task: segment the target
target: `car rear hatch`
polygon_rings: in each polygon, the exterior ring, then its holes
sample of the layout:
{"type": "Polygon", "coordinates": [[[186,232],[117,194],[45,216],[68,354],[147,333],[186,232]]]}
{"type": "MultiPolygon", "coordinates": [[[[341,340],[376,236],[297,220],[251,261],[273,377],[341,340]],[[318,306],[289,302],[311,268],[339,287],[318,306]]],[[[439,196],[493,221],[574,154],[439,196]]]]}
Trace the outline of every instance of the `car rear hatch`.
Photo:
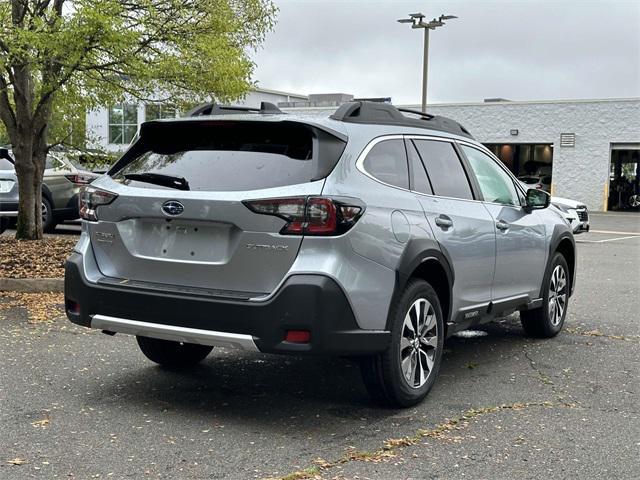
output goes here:
{"type": "Polygon", "coordinates": [[[135,287],[197,293],[233,298],[250,298],[268,294],[278,286],[294,262],[303,237],[279,234],[286,222],[280,217],[255,213],[243,201],[321,195],[325,178],[335,165],[344,150],[345,138],[312,125],[289,121],[251,121],[198,119],[194,120],[162,121],[143,124],[139,139],[106,176],[93,183],[96,187],[118,195],[97,208],[98,221],[87,224],[98,266],[105,278],[101,281],[135,287]]]}

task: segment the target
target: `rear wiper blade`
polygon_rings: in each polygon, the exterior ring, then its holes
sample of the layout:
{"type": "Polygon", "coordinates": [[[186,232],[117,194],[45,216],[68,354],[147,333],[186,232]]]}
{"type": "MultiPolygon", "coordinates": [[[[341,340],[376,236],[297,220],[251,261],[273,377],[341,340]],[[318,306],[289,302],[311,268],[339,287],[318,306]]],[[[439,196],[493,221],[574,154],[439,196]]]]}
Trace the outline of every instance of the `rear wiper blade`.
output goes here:
{"type": "Polygon", "coordinates": [[[188,181],[183,177],[178,177],[155,173],[131,173],[129,174],[123,174],[124,178],[131,180],[154,184],[180,190],[191,190],[188,181]]]}

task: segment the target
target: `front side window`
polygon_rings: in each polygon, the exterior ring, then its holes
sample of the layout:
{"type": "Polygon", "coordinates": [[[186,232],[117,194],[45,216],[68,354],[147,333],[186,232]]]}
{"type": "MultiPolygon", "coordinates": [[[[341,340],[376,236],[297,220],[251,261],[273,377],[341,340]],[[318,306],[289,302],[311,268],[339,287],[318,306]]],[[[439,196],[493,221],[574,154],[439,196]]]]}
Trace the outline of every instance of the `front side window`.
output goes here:
{"type": "Polygon", "coordinates": [[[130,104],[119,104],[112,106],[109,110],[109,143],[124,145],[129,144],[136,134],[138,126],[138,121],[137,106],[130,104]]]}
{"type": "Polygon", "coordinates": [[[409,177],[406,152],[403,140],[399,139],[380,141],[369,152],[364,162],[364,168],[370,175],[384,183],[406,189],[409,189],[409,177]]]}
{"type": "Polygon", "coordinates": [[[477,149],[463,145],[462,148],[478,181],[484,200],[488,202],[510,205],[520,205],[520,201],[514,184],[510,176],[489,156],[477,149]]]}
{"type": "Polygon", "coordinates": [[[473,194],[468,179],[458,156],[452,144],[448,142],[431,140],[415,140],[414,143],[426,168],[435,195],[454,198],[465,199],[473,199],[473,194]]]}

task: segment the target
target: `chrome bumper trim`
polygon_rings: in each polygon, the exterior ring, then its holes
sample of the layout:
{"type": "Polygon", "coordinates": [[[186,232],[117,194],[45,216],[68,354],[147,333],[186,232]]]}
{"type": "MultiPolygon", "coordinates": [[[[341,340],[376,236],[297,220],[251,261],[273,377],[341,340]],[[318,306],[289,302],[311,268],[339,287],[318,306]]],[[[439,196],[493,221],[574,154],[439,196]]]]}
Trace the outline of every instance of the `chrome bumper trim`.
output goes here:
{"type": "Polygon", "coordinates": [[[143,336],[172,341],[205,345],[229,347],[252,351],[259,351],[251,335],[221,332],[152,323],[120,318],[96,314],[91,317],[91,328],[126,334],[143,336]]]}
{"type": "Polygon", "coordinates": [[[18,211],[0,211],[0,217],[13,217],[18,216],[18,211]]]}

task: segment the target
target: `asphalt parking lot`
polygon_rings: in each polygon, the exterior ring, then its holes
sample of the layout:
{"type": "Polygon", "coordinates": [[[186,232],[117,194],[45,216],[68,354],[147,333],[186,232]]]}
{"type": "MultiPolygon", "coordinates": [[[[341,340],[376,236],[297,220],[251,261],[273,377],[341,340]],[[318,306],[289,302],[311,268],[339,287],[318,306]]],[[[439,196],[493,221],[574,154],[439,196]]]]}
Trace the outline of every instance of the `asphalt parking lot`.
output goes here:
{"type": "Polygon", "coordinates": [[[578,235],[578,289],[571,301],[565,330],[553,340],[534,340],[523,337],[517,314],[481,328],[486,334],[452,338],[447,342],[440,378],[425,403],[407,410],[382,409],[371,404],[361,383],[357,365],[342,359],[300,358],[242,353],[218,349],[199,367],[187,373],[165,370],[150,364],[138,350],[133,338],[120,335],[110,337],[71,325],[62,317],[48,323],[28,324],[23,308],[6,306],[0,313],[0,478],[148,478],[233,479],[263,478],[382,479],[470,478],[482,479],[569,478],[637,478],[640,470],[640,338],[638,302],[640,298],[640,215],[593,214],[592,233],[578,235]]]}

